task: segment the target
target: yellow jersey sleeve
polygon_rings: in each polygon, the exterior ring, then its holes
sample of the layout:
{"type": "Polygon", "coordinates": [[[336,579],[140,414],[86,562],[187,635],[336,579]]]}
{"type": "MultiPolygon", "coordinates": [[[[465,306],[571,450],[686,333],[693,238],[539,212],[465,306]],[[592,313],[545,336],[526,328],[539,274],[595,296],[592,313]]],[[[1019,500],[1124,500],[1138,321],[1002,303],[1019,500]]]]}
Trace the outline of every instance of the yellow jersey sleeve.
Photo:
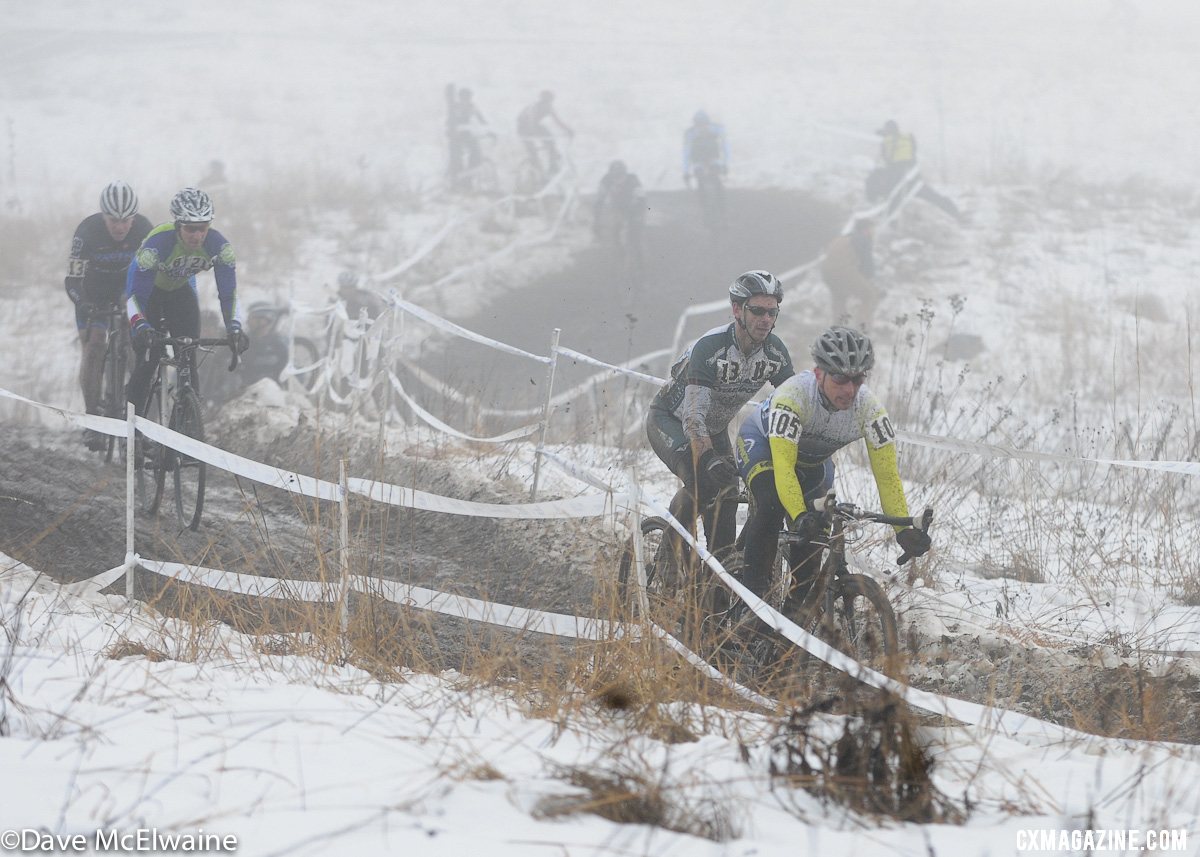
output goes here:
{"type": "Polygon", "coordinates": [[[802,489],[796,471],[798,452],[797,445],[803,430],[802,408],[799,402],[787,395],[785,386],[775,393],[768,415],[768,440],[770,447],[776,493],[790,521],[807,511],[802,489]]]}
{"type": "Polygon", "coordinates": [[[862,424],[863,437],[866,443],[869,461],[879,494],[882,511],[889,516],[905,517],[909,514],[905,495],[899,472],[894,430],[886,411],[877,403],[871,414],[862,424]]]}

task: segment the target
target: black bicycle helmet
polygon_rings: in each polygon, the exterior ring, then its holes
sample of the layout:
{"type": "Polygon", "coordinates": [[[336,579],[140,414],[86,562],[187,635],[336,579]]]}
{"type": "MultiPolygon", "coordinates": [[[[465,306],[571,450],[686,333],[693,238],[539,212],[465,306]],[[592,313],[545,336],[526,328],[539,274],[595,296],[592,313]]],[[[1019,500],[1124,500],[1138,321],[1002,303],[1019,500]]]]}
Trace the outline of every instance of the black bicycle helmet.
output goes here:
{"type": "Polygon", "coordinates": [[[757,295],[762,295],[773,297],[781,303],[783,299],[782,283],[771,273],[763,270],[752,270],[741,275],[729,286],[729,294],[732,301],[740,304],[757,295]]]}
{"type": "Polygon", "coordinates": [[[834,326],[823,332],[814,343],[811,349],[811,353],[817,366],[825,371],[849,375],[860,375],[869,371],[874,365],[874,356],[873,347],[869,338],[857,330],[842,326],[834,326]]]}

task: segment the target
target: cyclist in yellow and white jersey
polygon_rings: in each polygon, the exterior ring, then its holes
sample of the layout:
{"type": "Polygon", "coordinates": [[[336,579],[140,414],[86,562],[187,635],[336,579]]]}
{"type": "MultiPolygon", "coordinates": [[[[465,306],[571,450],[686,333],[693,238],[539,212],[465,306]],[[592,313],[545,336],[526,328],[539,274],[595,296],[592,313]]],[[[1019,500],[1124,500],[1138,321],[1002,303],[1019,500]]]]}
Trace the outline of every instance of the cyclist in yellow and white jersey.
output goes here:
{"type": "MultiPolygon", "coordinates": [[[[751,496],[751,515],[745,527],[745,584],[761,597],[766,594],[777,550],[778,534],[785,518],[792,528],[811,537],[819,536],[820,516],[811,513],[833,486],[834,470],[832,453],[860,438],[865,442],[884,514],[908,517],[907,504],[898,469],[894,429],[885,408],[865,384],[875,359],[872,345],[867,336],[849,327],[834,326],[822,333],[811,348],[815,366],[788,378],[742,425],[736,447],[738,468],[751,496]]],[[[794,551],[790,564],[802,567],[793,572],[793,599],[800,599],[809,590],[816,569],[801,561],[814,553],[802,547],[794,551]]],[[[930,547],[929,535],[916,528],[902,528],[897,533],[897,542],[912,556],[924,555],[930,547]]]]}

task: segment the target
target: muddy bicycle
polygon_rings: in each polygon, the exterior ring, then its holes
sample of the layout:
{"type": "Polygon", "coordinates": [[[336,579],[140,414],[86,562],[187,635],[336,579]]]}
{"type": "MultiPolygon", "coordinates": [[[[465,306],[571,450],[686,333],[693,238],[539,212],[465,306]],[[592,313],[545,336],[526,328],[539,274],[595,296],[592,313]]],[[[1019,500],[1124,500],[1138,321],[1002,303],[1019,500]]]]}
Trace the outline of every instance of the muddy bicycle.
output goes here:
{"type": "MultiPolygon", "coordinates": [[[[817,536],[810,538],[785,529],[780,532],[776,579],[766,600],[796,624],[862,664],[883,673],[894,672],[900,650],[896,616],[884,589],[872,577],[850,571],[845,549],[866,523],[927,529],[932,521],[932,508],[915,517],[889,516],[830,499],[821,512],[821,527],[817,536]],[[806,592],[795,592],[793,559],[801,555],[817,569],[806,592]]],[[[718,648],[732,637],[730,596],[716,576],[689,559],[663,517],[649,517],[641,525],[649,617],[685,635],[685,641],[705,651],[718,648]]],[[[633,562],[633,535],[625,547],[618,571],[618,583],[625,602],[636,607],[640,601],[633,562]]],[[[718,559],[733,577],[742,576],[741,537],[736,548],[718,559]]],[[[896,560],[904,565],[910,558],[906,553],[896,560]]]]}
{"type": "MultiPolygon", "coordinates": [[[[847,561],[846,546],[856,540],[865,524],[878,524],[893,527],[913,527],[926,532],[932,522],[933,510],[927,507],[920,516],[892,516],[860,508],[852,503],[838,503],[831,494],[821,512],[821,527],[817,536],[811,539],[785,529],[779,533],[779,583],[772,594],[787,618],[858,662],[879,672],[893,673],[901,650],[896,617],[890,600],[880,584],[871,576],[852,572],[847,561]],[[793,558],[807,551],[816,569],[807,592],[798,593],[794,590],[796,573],[793,558]]],[[[896,561],[898,566],[907,563],[912,557],[904,552],[896,561]]]]}
{"type": "MultiPolygon", "coordinates": [[[[196,351],[221,346],[229,347],[232,355],[228,371],[236,370],[240,356],[231,338],[157,337],[154,345],[171,347],[172,356],[163,355],[159,360],[151,383],[145,414],[146,418],[201,442],[205,440],[203,407],[193,379],[196,351]]],[[[181,527],[193,530],[198,529],[203,508],[206,483],[206,463],[185,453],[143,438],[140,451],[135,451],[135,488],[143,514],[152,516],[158,513],[164,495],[167,473],[172,475],[176,511],[181,527]]]]}

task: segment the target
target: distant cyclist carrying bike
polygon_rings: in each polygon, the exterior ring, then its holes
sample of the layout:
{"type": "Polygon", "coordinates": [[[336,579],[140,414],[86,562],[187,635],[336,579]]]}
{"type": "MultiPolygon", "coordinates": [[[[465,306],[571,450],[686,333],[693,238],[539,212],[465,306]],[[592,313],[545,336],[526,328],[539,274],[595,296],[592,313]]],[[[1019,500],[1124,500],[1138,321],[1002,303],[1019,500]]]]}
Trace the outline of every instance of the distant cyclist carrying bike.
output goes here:
{"type": "MultiPolygon", "coordinates": [[[[762,598],[770,586],[779,533],[786,516],[790,528],[815,539],[820,536],[821,517],[813,509],[833,487],[834,467],[830,456],[839,449],[860,438],[864,441],[884,513],[891,516],[908,517],[907,504],[898,468],[894,428],[885,408],[865,384],[876,358],[869,337],[852,328],[836,326],[823,331],[811,348],[815,366],[790,377],[742,423],[737,443],[738,468],[751,494],[751,515],[745,527],[745,567],[743,583],[762,598]]],[[[799,605],[812,583],[821,551],[799,547],[789,561],[794,570],[791,603],[799,605]]],[[[898,530],[896,540],[909,556],[921,556],[931,548],[928,533],[913,527],[898,530]]]]}
{"type": "MultiPolygon", "coordinates": [[[[126,182],[118,180],[105,185],[100,196],[100,211],[85,218],[75,230],[64,284],[67,295],[74,304],[76,324],[82,348],[79,380],[87,414],[99,414],[100,410],[109,308],[121,305],[126,274],[133,255],[152,228],[150,221],[138,213],[138,197],[126,182]]],[[[105,437],[89,428],[83,432],[83,440],[90,450],[97,451],[103,448],[105,437]]]]}
{"type": "MultiPolygon", "coordinates": [[[[145,415],[149,386],[164,349],[156,340],[162,336],[199,337],[201,330],[196,274],[208,270],[214,272],[222,316],[228,336],[240,354],[249,348],[249,339],[239,320],[234,249],[226,238],[211,226],[214,214],[212,201],[204,191],[189,186],[178,192],[169,203],[172,221],[155,227],[142,243],[128,269],[126,295],[131,334],[138,359],[127,389],[128,400],[134,403],[139,415],[145,415]]],[[[193,364],[192,383],[199,388],[199,379],[193,364]]]]}
{"type": "Polygon", "coordinates": [[[782,286],[778,279],[768,271],[756,270],[743,273],[728,288],[734,322],[710,330],[693,343],[671,368],[671,379],[652,400],[645,425],[653,451],[684,483],[669,505],[672,515],[690,527],[695,523],[699,503],[709,551],[715,554],[732,546],[735,538],[738,476],[728,433],[729,423],[766,382],[778,387],[795,372],[788,350],[773,332],[782,299],[782,286]]]}

